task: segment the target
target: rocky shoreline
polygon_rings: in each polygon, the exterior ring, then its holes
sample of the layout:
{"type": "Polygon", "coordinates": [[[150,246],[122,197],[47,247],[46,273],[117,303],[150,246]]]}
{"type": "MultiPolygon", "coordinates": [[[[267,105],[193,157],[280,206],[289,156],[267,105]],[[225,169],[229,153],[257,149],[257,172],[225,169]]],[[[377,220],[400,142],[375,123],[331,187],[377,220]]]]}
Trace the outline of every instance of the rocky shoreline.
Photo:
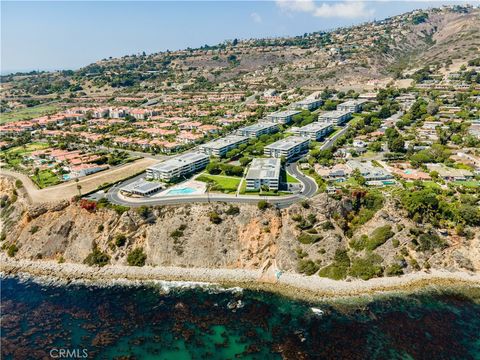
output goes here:
{"type": "Polygon", "coordinates": [[[183,286],[221,286],[225,288],[231,288],[238,287],[247,289],[260,290],[278,293],[291,298],[309,301],[320,301],[330,299],[344,299],[400,292],[410,293],[427,289],[436,290],[464,288],[476,291],[480,291],[480,275],[471,273],[433,270],[428,273],[423,272],[397,277],[372,279],[368,281],[359,280],[349,281],[337,281],[313,276],[309,277],[290,272],[284,273],[277,279],[263,277],[260,270],[234,269],[185,268],[175,267],[136,267],[113,265],[100,268],[74,263],[58,263],[53,261],[41,260],[36,261],[21,259],[12,259],[2,254],[0,258],[1,264],[0,268],[3,276],[29,276],[35,278],[46,278],[67,283],[76,281],[102,285],[109,285],[121,283],[144,283],[159,281],[184,282],[183,286]]]}

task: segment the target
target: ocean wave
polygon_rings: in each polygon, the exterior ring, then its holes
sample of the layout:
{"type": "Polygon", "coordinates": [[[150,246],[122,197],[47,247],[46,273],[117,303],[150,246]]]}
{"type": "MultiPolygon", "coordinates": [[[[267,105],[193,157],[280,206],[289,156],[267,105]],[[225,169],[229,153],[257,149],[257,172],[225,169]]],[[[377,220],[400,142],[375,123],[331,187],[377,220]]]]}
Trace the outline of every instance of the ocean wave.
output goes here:
{"type": "Polygon", "coordinates": [[[32,275],[28,273],[20,272],[13,275],[6,275],[0,272],[0,278],[15,278],[21,283],[33,282],[43,286],[55,287],[72,286],[82,286],[96,288],[106,288],[119,286],[130,287],[141,287],[150,286],[158,289],[160,293],[165,294],[182,291],[200,289],[210,294],[228,293],[239,294],[243,292],[243,289],[239,287],[224,287],[217,283],[189,281],[147,280],[115,279],[106,280],[74,279],[66,279],[48,275],[32,275]]]}

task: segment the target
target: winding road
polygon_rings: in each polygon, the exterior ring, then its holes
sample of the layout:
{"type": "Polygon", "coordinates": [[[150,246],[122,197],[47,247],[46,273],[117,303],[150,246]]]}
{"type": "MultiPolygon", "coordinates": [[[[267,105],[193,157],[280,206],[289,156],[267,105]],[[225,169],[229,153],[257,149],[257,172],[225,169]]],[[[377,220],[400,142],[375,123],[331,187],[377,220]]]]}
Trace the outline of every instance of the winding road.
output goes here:
{"type": "Polygon", "coordinates": [[[302,185],[301,191],[292,195],[282,196],[238,195],[240,196],[215,193],[196,195],[170,196],[143,198],[129,198],[123,197],[120,193],[120,188],[145,176],[141,175],[114,186],[107,192],[106,197],[112,203],[125,206],[133,207],[161,205],[171,205],[197,202],[198,203],[217,202],[240,203],[257,203],[261,200],[264,200],[278,208],[285,208],[297,202],[311,197],[316,194],[318,187],[314,179],[307,176],[297,169],[297,163],[290,163],[286,168],[289,173],[300,181],[302,185]]]}

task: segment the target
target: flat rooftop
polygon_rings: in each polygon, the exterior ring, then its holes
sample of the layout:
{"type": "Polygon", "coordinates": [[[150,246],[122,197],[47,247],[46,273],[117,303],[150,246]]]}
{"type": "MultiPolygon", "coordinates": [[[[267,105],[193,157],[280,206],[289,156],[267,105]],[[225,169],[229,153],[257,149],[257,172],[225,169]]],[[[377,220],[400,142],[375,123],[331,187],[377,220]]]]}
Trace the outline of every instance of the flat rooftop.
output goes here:
{"type": "Polygon", "coordinates": [[[322,99],[318,99],[307,98],[300,100],[294,103],[297,105],[304,105],[311,104],[319,102],[323,102],[323,100],[322,99]]]}
{"type": "Polygon", "coordinates": [[[225,137],[224,137],[207,143],[201,146],[204,148],[219,149],[220,149],[227,146],[236,144],[237,143],[248,139],[247,137],[235,135],[230,135],[225,137]]]}
{"type": "Polygon", "coordinates": [[[120,189],[120,190],[128,192],[137,191],[141,193],[146,193],[160,189],[162,187],[161,184],[154,182],[145,181],[144,179],[140,179],[132,183],[128,184],[120,189]]]}
{"type": "Polygon", "coordinates": [[[272,113],[266,116],[275,117],[287,117],[296,115],[301,113],[301,111],[295,110],[287,110],[283,111],[280,111],[272,113]]]}
{"type": "Polygon", "coordinates": [[[274,179],[278,180],[280,175],[281,164],[281,160],[278,158],[254,158],[250,166],[247,174],[246,179],[274,179]]]}
{"type": "Polygon", "coordinates": [[[175,158],[164,161],[149,167],[148,169],[163,172],[168,172],[178,168],[182,166],[196,162],[204,159],[208,159],[207,155],[201,153],[191,152],[192,153],[187,153],[179,156],[175,158]]]}
{"type": "Polygon", "coordinates": [[[330,118],[334,119],[339,118],[348,114],[351,114],[351,112],[347,111],[338,110],[334,110],[332,111],[326,112],[322,114],[319,115],[319,118],[330,118]]]}
{"type": "Polygon", "coordinates": [[[302,127],[298,128],[298,131],[316,131],[314,132],[320,131],[326,128],[332,127],[332,125],[330,124],[326,124],[322,122],[313,122],[302,127]]]}
{"type": "Polygon", "coordinates": [[[277,125],[270,122],[259,122],[254,124],[238,129],[241,131],[258,131],[274,127],[277,127],[277,125]]]}
{"type": "Polygon", "coordinates": [[[365,103],[369,101],[365,99],[355,99],[353,100],[349,100],[344,102],[338,105],[350,106],[359,105],[360,105],[365,103]]]}
{"type": "Polygon", "coordinates": [[[271,149],[288,150],[296,146],[305,142],[309,142],[308,138],[297,136],[291,136],[284,139],[278,141],[266,146],[265,148],[271,149]]]}

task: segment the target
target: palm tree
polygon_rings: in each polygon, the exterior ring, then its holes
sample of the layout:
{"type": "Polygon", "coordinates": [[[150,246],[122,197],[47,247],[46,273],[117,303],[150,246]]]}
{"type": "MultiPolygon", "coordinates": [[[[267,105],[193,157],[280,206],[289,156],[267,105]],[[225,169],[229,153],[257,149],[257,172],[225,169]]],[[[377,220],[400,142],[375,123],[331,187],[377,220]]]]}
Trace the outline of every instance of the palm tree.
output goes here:
{"type": "Polygon", "coordinates": [[[77,178],[76,177],[75,181],[77,184],[76,186],[79,193],[79,197],[81,197],[81,189],[82,187],[79,183],[78,185],[79,179],[77,178]]]}

